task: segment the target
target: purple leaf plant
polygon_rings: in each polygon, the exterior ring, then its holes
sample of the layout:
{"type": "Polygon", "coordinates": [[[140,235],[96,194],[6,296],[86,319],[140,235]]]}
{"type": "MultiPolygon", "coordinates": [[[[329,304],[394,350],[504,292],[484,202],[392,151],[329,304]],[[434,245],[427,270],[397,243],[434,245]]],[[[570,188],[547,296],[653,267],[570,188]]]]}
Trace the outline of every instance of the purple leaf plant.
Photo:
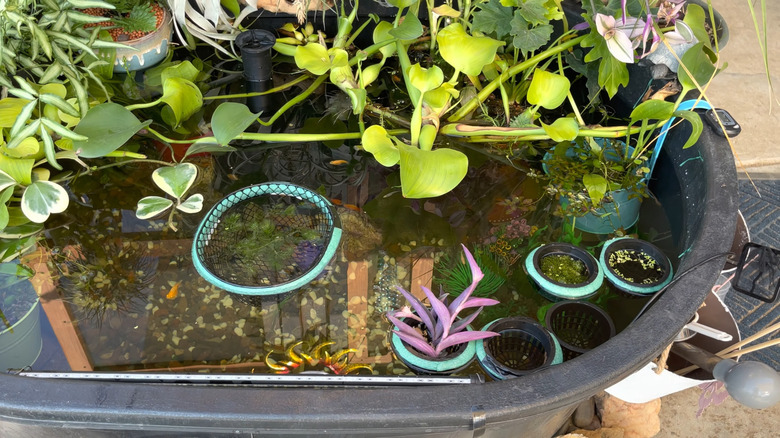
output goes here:
{"type": "Polygon", "coordinates": [[[483,275],[473,256],[463,244],[462,246],[468,263],[472,273],[472,283],[454,300],[448,304],[446,292],[437,298],[431,290],[425,287],[421,287],[430,303],[430,307],[426,306],[417,298],[399,286],[398,291],[407,299],[411,306],[404,306],[401,310],[387,312],[387,317],[395,327],[393,331],[401,340],[419,352],[431,358],[439,358],[447,348],[472,341],[496,336],[498,333],[487,331],[469,331],[465,329],[477,316],[483,307],[498,304],[497,300],[471,296],[483,275]],[[479,308],[468,316],[458,319],[459,313],[468,308],[479,308]],[[420,330],[405,322],[404,319],[416,321],[425,330],[420,330]]]}

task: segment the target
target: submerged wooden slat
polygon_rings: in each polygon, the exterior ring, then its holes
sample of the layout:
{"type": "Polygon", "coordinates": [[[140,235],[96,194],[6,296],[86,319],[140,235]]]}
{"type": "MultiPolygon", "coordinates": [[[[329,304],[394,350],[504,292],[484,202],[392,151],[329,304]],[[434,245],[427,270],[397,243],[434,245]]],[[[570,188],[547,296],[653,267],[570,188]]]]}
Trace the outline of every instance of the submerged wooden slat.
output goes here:
{"type": "Polygon", "coordinates": [[[434,264],[432,258],[417,258],[412,261],[411,284],[412,288],[411,293],[419,299],[425,299],[425,295],[421,288],[423,286],[430,289],[432,285],[433,269],[434,264]]]}
{"type": "Polygon", "coordinates": [[[30,280],[40,299],[41,306],[48,318],[54,332],[67,360],[72,371],[93,371],[93,366],[86,352],[73,320],[64,303],[58,293],[47,264],[48,258],[48,252],[42,248],[38,248],[35,253],[26,256],[24,262],[35,271],[35,275],[30,280]]]}

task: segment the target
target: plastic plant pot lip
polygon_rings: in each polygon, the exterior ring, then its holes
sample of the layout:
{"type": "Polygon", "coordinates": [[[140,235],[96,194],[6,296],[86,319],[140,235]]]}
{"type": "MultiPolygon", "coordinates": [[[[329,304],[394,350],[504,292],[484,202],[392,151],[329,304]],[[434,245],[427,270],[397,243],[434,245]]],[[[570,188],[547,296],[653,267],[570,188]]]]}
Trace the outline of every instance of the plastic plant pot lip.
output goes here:
{"type": "Polygon", "coordinates": [[[604,243],[599,260],[602,270],[608,281],[621,290],[633,294],[646,295],[655,293],[664,288],[673,279],[673,268],[669,259],[660,249],[651,243],[643,240],[626,237],[618,237],[609,240],[604,243]],[[642,284],[628,281],[616,272],[607,262],[608,255],[617,250],[627,249],[641,252],[648,255],[658,262],[664,269],[664,275],[658,280],[650,284],[642,284]]]}
{"type": "MultiPolygon", "coordinates": [[[[439,360],[425,358],[408,347],[397,334],[391,332],[391,344],[394,351],[399,358],[408,366],[421,370],[433,373],[453,373],[469,365],[475,356],[476,352],[476,341],[469,341],[463,349],[456,355],[447,359],[439,360]]],[[[470,326],[467,326],[467,330],[472,330],[470,326]]]]}
{"type": "Polygon", "coordinates": [[[4,322],[0,321],[0,336],[10,332],[11,329],[13,329],[28,318],[40,305],[40,299],[36,298],[34,302],[26,312],[23,316],[22,316],[11,325],[11,327],[6,327],[4,322]]]}
{"type": "MultiPolygon", "coordinates": [[[[609,329],[607,341],[616,335],[616,331],[613,320],[606,311],[596,304],[581,300],[571,300],[554,303],[547,311],[545,317],[545,325],[552,335],[560,336],[555,334],[553,322],[558,313],[572,307],[584,307],[588,309],[601,317],[601,321],[606,324],[609,329]]],[[[568,343],[563,338],[559,338],[560,344],[564,348],[579,354],[583,354],[591,350],[582,348],[568,343]]]]}
{"type": "Polygon", "coordinates": [[[525,259],[525,269],[534,282],[545,292],[557,298],[570,299],[584,298],[595,293],[603,284],[603,273],[597,260],[588,252],[578,247],[567,243],[558,242],[539,246],[531,251],[525,259]],[[560,283],[551,279],[542,273],[539,264],[542,257],[555,254],[565,254],[574,257],[572,253],[579,255],[578,259],[584,263],[588,269],[590,275],[587,281],[577,284],[568,284],[560,283]]]}
{"type": "Polygon", "coordinates": [[[528,317],[506,317],[494,320],[483,327],[481,331],[493,331],[499,333],[499,338],[505,331],[521,331],[539,340],[542,344],[547,356],[545,362],[537,368],[528,370],[518,370],[503,365],[489,353],[485,344],[496,338],[483,339],[476,341],[476,355],[481,367],[495,379],[502,380],[508,378],[520,377],[560,363],[564,360],[560,344],[553,334],[536,321],[528,317]],[[499,367],[504,369],[497,369],[499,367]]]}
{"type": "Polygon", "coordinates": [[[200,223],[193,237],[193,243],[191,251],[193,265],[201,276],[210,283],[229,292],[243,295],[258,296],[266,296],[278,294],[301,288],[316,278],[328,264],[335,254],[338,248],[342,234],[340,217],[335,212],[331,203],[323,196],[307,188],[292,183],[273,181],[248,186],[230,193],[211,207],[200,223]],[[201,255],[204,247],[208,246],[210,237],[215,231],[223,214],[233,206],[248,199],[268,194],[279,194],[305,200],[317,205],[328,218],[331,234],[330,238],[319,258],[309,270],[294,279],[268,286],[252,286],[237,284],[226,280],[218,276],[207,266],[203,262],[201,255]]]}

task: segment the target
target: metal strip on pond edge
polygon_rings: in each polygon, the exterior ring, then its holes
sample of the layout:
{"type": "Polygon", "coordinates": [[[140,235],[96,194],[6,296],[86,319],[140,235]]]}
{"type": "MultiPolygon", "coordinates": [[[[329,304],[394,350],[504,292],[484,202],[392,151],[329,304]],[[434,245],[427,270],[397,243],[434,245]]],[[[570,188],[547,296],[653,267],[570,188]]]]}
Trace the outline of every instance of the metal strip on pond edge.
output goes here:
{"type": "Polygon", "coordinates": [[[269,375],[221,374],[217,375],[201,374],[180,374],[158,373],[149,374],[133,373],[125,373],[33,372],[21,371],[18,375],[24,377],[30,377],[48,379],[68,379],[160,383],[197,383],[256,384],[266,386],[366,386],[423,386],[446,385],[465,385],[485,382],[483,378],[477,375],[462,377],[429,377],[334,375],[269,375]]]}

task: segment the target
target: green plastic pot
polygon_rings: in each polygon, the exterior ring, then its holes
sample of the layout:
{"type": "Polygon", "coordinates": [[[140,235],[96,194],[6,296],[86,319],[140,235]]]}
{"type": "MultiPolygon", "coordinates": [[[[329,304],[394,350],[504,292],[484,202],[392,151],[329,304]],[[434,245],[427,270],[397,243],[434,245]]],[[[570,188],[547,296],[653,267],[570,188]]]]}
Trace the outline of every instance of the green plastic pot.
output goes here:
{"type": "Polygon", "coordinates": [[[524,269],[540,294],[548,300],[553,301],[585,299],[595,294],[603,284],[604,275],[598,261],[589,253],[583,249],[571,244],[563,242],[557,242],[539,246],[530,252],[524,261],[524,269]],[[549,277],[542,272],[541,261],[545,256],[564,255],[580,261],[585,264],[589,276],[584,282],[576,284],[568,284],[559,282],[549,277]]]}
{"type": "Polygon", "coordinates": [[[0,371],[4,371],[8,369],[21,369],[32,365],[37,359],[42,349],[42,341],[40,323],[40,305],[38,299],[35,303],[23,317],[9,328],[0,332],[0,371]]]}
{"type": "MultiPolygon", "coordinates": [[[[450,375],[466,368],[473,360],[476,354],[476,341],[471,341],[450,347],[452,351],[440,358],[432,358],[422,355],[402,341],[400,337],[393,332],[391,335],[391,347],[397,358],[418,375],[450,375]]],[[[472,331],[471,327],[468,325],[467,330],[472,331]]]]}

